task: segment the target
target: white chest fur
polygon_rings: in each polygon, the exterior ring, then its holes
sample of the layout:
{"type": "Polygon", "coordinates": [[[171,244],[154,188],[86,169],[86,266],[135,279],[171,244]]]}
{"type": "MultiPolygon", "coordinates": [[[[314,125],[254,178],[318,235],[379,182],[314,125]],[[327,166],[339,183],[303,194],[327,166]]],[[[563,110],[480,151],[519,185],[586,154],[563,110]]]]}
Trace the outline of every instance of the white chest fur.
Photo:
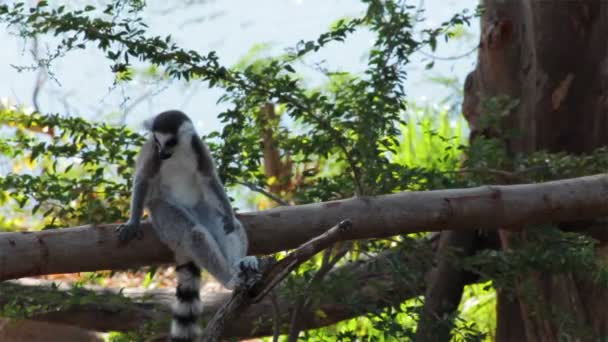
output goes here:
{"type": "Polygon", "coordinates": [[[192,153],[183,149],[177,149],[174,153],[172,157],[162,162],[160,170],[160,180],[162,195],[171,197],[169,198],[178,204],[188,207],[192,207],[197,203],[201,196],[202,189],[201,184],[201,180],[197,171],[197,162],[192,153]]]}

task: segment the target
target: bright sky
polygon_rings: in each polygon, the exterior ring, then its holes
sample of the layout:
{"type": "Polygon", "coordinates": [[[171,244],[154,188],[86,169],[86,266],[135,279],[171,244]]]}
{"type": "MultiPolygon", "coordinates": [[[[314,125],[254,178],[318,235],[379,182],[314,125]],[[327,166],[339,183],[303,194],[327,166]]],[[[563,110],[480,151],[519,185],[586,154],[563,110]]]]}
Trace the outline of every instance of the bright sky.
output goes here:
{"type": "MultiPolygon", "coordinates": [[[[364,4],[354,0],[185,0],[169,2],[173,4],[191,3],[171,8],[166,1],[150,0],[144,14],[153,34],[165,35],[170,34],[182,47],[196,50],[203,54],[215,49],[224,65],[232,65],[248,53],[253,46],[263,43],[269,45],[268,54],[279,54],[299,41],[314,39],[326,30],[333,21],[345,16],[359,16],[365,8],[364,4]]],[[[57,81],[47,80],[39,97],[40,109],[44,112],[60,112],[92,119],[100,119],[117,122],[127,108],[126,123],[137,128],[142,121],[160,111],[173,108],[183,110],[193,117],[202,133],[218,128],[217,114],[223,109],[215,103],[222,91],[208,89],[201,83],[187,86],[180,82],[162,85],[140,82],[112,88],[113,76],[102,54],[92,46],[86,51],[73,52],[55,62],[52,69],[57,81]],[[144,94],[154,94],[139,102],[135,101],[144,94]]],[[[32,61],[31,52],[32,44],[9,35],[3,26],[0,30],[0,81],[0,98],[8,98],[11,103],[32,105],[32,94],[36,77],[36,72],[18,72],[10,65],[29,65],[32,61]]],[[[410,68],[407,86],[411,99],[436,103],[448,94],[447,89],[428,81],[429,77],[438,76],[457,77],[461,84],[468,72],[474,68],[475,53],[461,59],[446,61],[437,60],[432,70],[425,70],[422,55],[417,55],[410,68]]],[[[365,68],[365,52],[372,43],[373,36],[367,31],[354,34],[345,44],[334,44],[307,61],[308,66],[302,66],[297,69],[310,84],[320,84],[325,80],[313,68],[318,61],[328,68],[358,72],[365,68]]],[[[466,8],[472,11],[478,2],[474,0],[417,0],[409,4],[424,6],[427,20],[422,26],[436,26],[456,12],[466,8]]],[[[435,55],[445,57],[460,55],[471,50],[477,44],[478,24],[476,20],[467,31],[472,33],[468,39],[461,39],[447,44],[441,43],[435,55]]],[[[43,37],[39,45],[43,53],[52,47],[43,37]]]]}

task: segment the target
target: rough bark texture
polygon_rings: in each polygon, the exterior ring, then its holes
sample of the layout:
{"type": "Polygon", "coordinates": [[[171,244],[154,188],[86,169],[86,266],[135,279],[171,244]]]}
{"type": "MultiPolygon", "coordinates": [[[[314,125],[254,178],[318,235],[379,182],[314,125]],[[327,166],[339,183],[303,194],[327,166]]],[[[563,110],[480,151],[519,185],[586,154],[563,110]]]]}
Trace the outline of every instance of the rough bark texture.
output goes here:
{"type": "MultiPolygon", "coordinates": [[[[540,1],[512,0],[508,1],[488,0],[482,2],[485,9],[481,22],[481,38],[476,69],[466,78],[463,111],[472,128],[472,140],[480,133],[504,139],[512,155],[542,150],[576,153],[589,152],[608,143],[608,38],[608,2],[599,0],[577,1],[548,0],[540,1]],[[484,117],[489,114],[487,103],[494,97],[505,95],[516,101],[514,106],[504,112],[498,125],[486,127],[482,124],[484,117]]],[[[520,295],[515,302],[509,302],[504,294],[499,294],[497,341],[525,340],[536,341],[552,341],[564,336],[586,339],[606,338],[608,334],[608,319],[605,310],[608,304],[608,292],[584,279],[577,279],[568,274],[553,275],[536,274],[532,276],[536,288],[542,293],[538,302],[570,316],[573,324],[588,328],[583,336],[584,329],[578,329],[580,335],[572,337],[565,327],[530,309],[522,297],[522,289],[517,289],[520,295]]],[[[502,247],[508,249],[513,238],[525,239],[525,233],[500,232],[502,247]]],[[[598,252],[605,248],[602,242],[598,252]]]]}
{"type": "Polygon", "coordinates": [[[476,69],[468,76],[465,85],[464,114],[475,133],[480,133],[480,120],[486,113],[486,101],[495,96],[505,95],[518,102],[517,106],[507,113],[502,127],[491,127],[503,132],[508,129],[515,129],[519,134],[507,138],[512,152],[529,152],[541,150],[575,152],[586,152],[608,143],[608,119],[604,113],[608,108],[608,42],[605,38],[608,27],[608,4],[604,1],[563,1],[559,0],[533,1],[518,0],[506,1],[487,0],[483,2],[486,10],[481,20],[481,38],[476,69]]]}
{"type": "MultiPolygon", "coordinates": [[[[322,233],[342,219],[349,218],[353,224],[352,229],[340,237],[345,240],[389,237],[395,235],[426,231],[451,230],[469,230],[482,227],[490,229],[501,227],[518,229],[527,224],[571,221],[608,215],[606,200],[608,192],[608,175],[600,175],[553,182],[504,186],[486,186],[474,188],[401,193],[368,198],[363,197],[339,201],[277,208],[259,212],[238,215],[248,229],[251,254],[266,254],[294,248],[300,244],[322,233]]],[[[135,240],[126,245],[119,245],[114,229],[115,224],[25,233],[0,233],[0,280],[55,273],[67,273],[111,269],[125,269],[147,265],[172,262],[171,255],[152,232],[152,228],[144,226],[147,232],[142,240],[135,240]]]]}

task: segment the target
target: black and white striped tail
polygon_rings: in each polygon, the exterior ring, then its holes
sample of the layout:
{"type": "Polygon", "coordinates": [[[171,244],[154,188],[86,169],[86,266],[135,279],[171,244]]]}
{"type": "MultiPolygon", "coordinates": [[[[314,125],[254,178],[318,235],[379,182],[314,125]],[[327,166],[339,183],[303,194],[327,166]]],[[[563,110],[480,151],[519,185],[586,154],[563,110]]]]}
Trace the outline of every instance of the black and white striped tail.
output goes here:
{"type": "Polygon", "coordinates": [[[200,334],[200,328],[198,324],[198,320],[202,310],[202,304],[199,297],[200,285],[200,269],[192,262],[187,262],[176,267],[177,278],[176,301],[173,308],[173,313],[170,334],[170,342],[192,342],[196,341],[200,334]]]}

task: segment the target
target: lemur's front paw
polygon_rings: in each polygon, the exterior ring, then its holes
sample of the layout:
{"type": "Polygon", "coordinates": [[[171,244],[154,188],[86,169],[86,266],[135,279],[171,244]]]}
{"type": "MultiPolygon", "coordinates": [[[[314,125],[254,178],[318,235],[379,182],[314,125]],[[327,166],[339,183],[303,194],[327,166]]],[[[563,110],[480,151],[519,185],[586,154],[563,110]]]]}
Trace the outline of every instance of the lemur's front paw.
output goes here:
{"type": "Polygon", "coordinates": [[[236,224],[237,224],[235,219],[232,215],[232,217],[224,216],[223,218],[223,222],[224,232],[227,234],[229,234],[236,230],[236,224]]]}
{"type": "Polygon", "coordinates": [[[238,267],[240,271],[248,271],[246,270],[258,272],[259,270],[259,261],[257,257],[253,256],[247,256],[242,258],[242,259],[238,261],[238,267]]]}
{"type": "Polygon", "coordinates": [[[131,223],[127,222],[118,226],[115,231],[118,233],[118,238],[120,242],[125,243],[130,241],[136,237],[140,239],[143,235],[139,224],[131,223]]]}
{"type": "Polygon", "coordinates": [[[254,285],[261,277],[259,270],[259,262],[256,256],[246,256],[237,262],[237,267],[238,273],[239,283],[246,287],[250,287],[254,285]]]}

